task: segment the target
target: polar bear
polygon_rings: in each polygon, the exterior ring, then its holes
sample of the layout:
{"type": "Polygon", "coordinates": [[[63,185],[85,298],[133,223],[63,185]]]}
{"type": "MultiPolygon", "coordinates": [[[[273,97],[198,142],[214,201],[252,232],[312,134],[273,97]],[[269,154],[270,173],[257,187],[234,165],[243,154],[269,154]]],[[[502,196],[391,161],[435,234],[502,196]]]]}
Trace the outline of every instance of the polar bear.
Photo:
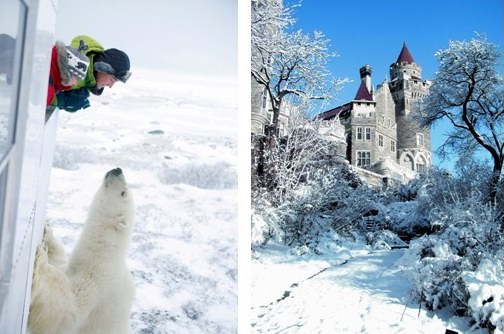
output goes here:
{"type": "Polygon", "coordinates": [[[101,186],[95,195],[80,238],[71,255],[66,269],[63,251],[49,229],[46,231],[43,243],[37,249],[32,288],[32,295],[28,323],[28,329],[31,334],[121,334],[130,333],[129,317],[134,297],[134,286],[131,274],[125,261],[133,227],[134,209],[133,200],[121,169],[117,168],[107,172],[101,186]]]}

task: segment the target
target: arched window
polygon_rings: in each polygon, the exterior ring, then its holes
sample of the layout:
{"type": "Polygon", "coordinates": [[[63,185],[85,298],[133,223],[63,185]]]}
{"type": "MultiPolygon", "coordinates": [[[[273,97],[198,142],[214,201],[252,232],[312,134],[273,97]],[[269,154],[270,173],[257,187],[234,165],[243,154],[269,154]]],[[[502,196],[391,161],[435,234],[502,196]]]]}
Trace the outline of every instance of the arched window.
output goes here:
{"type": "Polygon", "coordinates": [[[415,167],[414,158],[408,153],[403,153],[400,160],[400,165],[406,168],[411,170],[415,170],[414,167],[415,167]]]}
{"type": "Polygon", "coordinates": [[[427,165],[425,157],[422,155],[418,155],[416,161],[416,171],[419,172],[424,172],[426,169],[427,165]]]}

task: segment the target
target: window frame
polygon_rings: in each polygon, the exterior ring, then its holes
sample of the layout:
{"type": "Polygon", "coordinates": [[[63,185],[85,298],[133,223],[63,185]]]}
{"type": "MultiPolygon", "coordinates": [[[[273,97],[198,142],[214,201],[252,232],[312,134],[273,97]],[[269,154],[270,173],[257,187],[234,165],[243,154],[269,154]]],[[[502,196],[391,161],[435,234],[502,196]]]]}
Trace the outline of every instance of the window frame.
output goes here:
{"type": "Polygon", "coordinates": [[[423,133],[418,133],[417,132],[416,137],[417,146],[422,147],[424,147],[425,140],[424,135],[423,133]]]}
{"type": "Polygon", "coordinates": [[[364,134],[363,127],[357,127],[356,130],[356,139],[359,140],[363,140],[364,136],[364,134]]]}
{"type": "Polygon", "coordinates": [[[371,151],[367,150],[360,150],[356,151],[356,165],[359,167],[365,167],[371,165],[371,151]]]}
{"type": "Polygon", "coordinates": [[[364,132],[365,136],[364,137],[366,141],[367,141],[371,140],[371,128],[369,127],[365,127],[365,131],[364,132]]]}

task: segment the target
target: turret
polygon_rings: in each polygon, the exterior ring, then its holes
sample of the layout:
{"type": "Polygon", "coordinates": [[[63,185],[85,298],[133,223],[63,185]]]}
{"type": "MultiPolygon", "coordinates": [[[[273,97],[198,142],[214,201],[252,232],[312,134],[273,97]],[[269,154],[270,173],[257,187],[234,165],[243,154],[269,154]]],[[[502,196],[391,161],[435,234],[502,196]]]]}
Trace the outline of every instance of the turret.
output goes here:
{"type": "Polygon", "coordinates": [[[371,79],[372,69],[370,65],[366,64],[366,65],[360,68],[360,76],[361,80],[365,83],[366,89],[367,87],[368,92],[372,94],[372,88],[371,79]]]}
{"type": "Polygon", "coordinates": [[[404,41],[402,49],[395,63],[390,65],[390,77],[392,81],[398,79],[408,79],[414,77],[421,80],[422,74],[422,67],[416,64],[414,59],[406,45],[404,41]]]}
{"type": "Polygon", "coordinates": [[[426,81],[421,79],[421,67],[415,61],[405,43],[395,63],[391,64],[390,69],[391,81],[389,87],[396,105],[397,145],[398,163],[403,166],[415,171],[422,170],[431,164],[430,145],[430,128],[421,128],[412,113],[416,112],[416,100],[423,97],[427,94],[430,84],[426,81]]]}

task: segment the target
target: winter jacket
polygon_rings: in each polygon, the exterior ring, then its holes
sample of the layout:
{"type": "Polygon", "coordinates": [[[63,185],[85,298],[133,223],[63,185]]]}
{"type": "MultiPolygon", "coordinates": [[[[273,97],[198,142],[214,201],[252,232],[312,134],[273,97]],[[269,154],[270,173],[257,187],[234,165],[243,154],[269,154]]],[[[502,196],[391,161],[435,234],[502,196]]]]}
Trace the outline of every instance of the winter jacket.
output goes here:
{"type": "Polygon", "coordinates": [[[96,80],[94,76],[94,57],[98,54],[104,52],[104,49],[102,45],[91,37],[84,35],[80,35],[73,38],[70,45],[73,47],[78,49],[91,60],[88,68],[86,77],[84,80],[80,80],[72,89],[78,89],[84,87],[90,89],[95,95],[99,95],[102,93],[103,89],[99,91],[93,89],[96,85],[96,80]]]}
{"type": "Polygon", "coordinates": [[[55,102],[55,95],[59,92],[71,89],[72,87],[64,84],[70,82],[71,74],[68,69],[68,59],[66,50],[66,46],[60,42],[56,42],[56,43],[52,50],[48,90],[46,106],[49,106],[55,102]]]}
{"type": "Polygon", "coordinates": [[[96,89],[96,80],[94,74],[94,57],[98,54],[104,51],[104,49],[100,43],[88,36],[80,35],[73,38],[70,45],[75,48],[79,49],[82,53],[88,57],[90,61],[85,79],[84,80],[80,80],[69,90],[62,91],[57,94],[57,98],[54,105],[63,110],[74,112],[90,106],[88,98],[91,92],[95,95],[101,95],[103,88],[99,89],[96,89]]]}

